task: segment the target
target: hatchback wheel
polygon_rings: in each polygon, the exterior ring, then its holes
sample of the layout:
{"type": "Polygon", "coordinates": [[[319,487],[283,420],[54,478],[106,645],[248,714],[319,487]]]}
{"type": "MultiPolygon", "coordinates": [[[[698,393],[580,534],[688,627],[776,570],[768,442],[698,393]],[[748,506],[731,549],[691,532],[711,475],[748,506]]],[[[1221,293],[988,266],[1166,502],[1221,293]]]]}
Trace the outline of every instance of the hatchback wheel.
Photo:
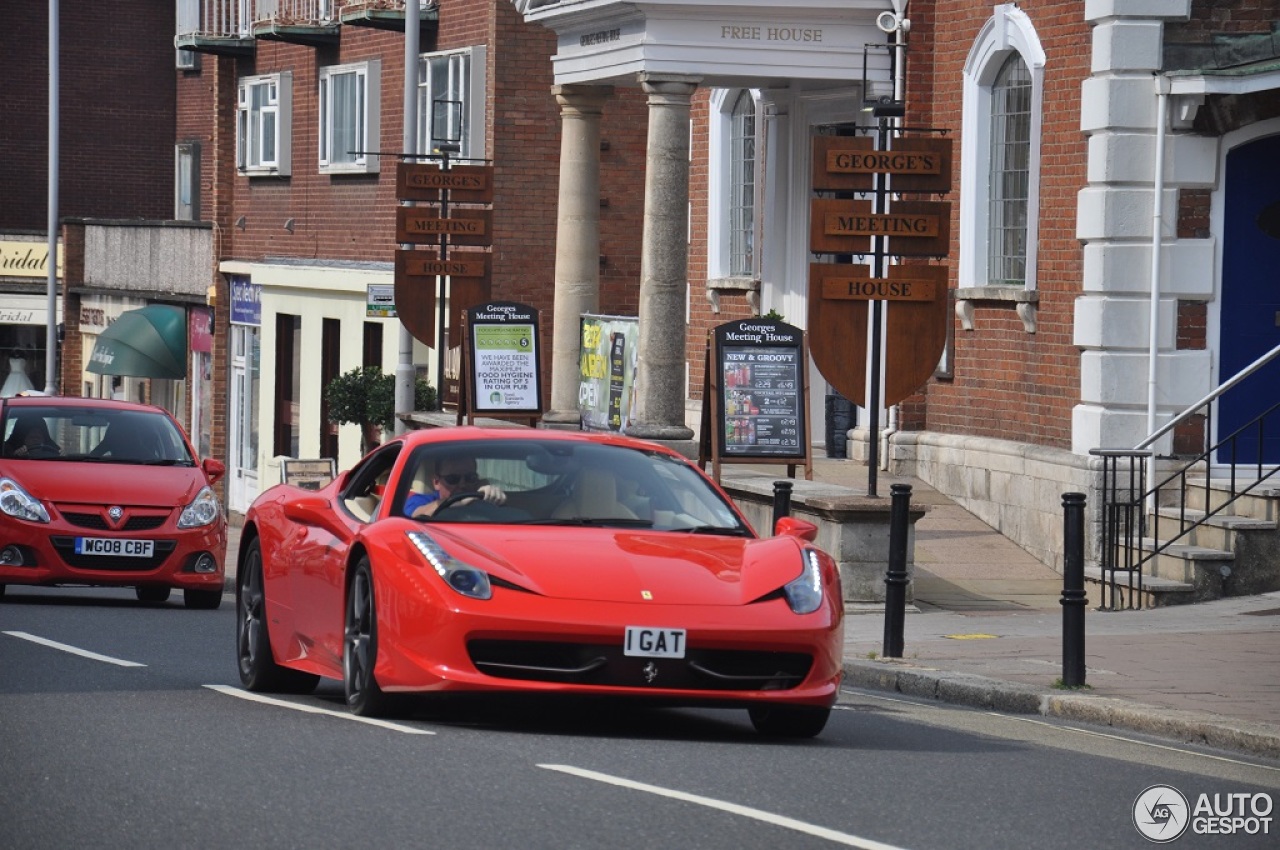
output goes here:
{"type": "Polygon", "coordinates": [[[237,586],[237,649],[240,678],[246,689],[257,692],[311,693],[317,685],[319,676],[286,668],[276,663],[272,654],[265,611],[265,597],[260,542],[255,538],[248,545],[238,571],[237,586]]]}
{"type": "Polygon", "coordinates": [[[135,593],[138,600],[145,603],[163,603],[167,601],[171,594],[171,588],[167,586],[153,585],[140,585],[135,588],[135,593]]]}

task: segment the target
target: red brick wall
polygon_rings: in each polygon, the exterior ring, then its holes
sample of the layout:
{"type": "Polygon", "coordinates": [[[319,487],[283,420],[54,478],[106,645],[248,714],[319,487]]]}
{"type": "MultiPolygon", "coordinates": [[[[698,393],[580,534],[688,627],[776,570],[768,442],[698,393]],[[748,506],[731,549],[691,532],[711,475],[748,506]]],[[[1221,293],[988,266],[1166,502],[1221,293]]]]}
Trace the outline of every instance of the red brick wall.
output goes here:
{"type": "MultiPolygon", "coordinates": [[[[1072,341],[1074,301],[1081,291],[1082,247],[1074,235],[1077,193],[1086,185],[1086,139],[1080,130],[1080,85],[1089,75],[1090,28],[1083,18],[1083,4],[1044,1],[1021,3],[1051,59],[1045,72],[1041,163],[1037,331],[1029,335],[1009,302],[977,304],[974,331],[955,330],[953,381],[929,381],[923,408],[915,403],[904,409],[912,426],[941,432],[1001,438],[1065,448],[1070,446],[1072,409],[1079,399],[1079,351],[1072,341]]],[[[951,265],[953,286],[958,256],[963,67],[979,31],[991,16],[991,6],[958,0],[911,4],[907,124],[947,129],[955,140],[954,186],[947,199],[953,204],[951,265]]]]}
{"type": "Polygon", "coordinates": [[[1166,41],[1178,43],[1206,43],[1212,41],[1214,35],[1244,33],[1269,32],[1278,12],[1275,0],[1192,0],[1190,17],[1184,21],[1173,21],[1166,24],[1165,29],[1166,41]]]}
{"type": "MultiPolygon", "coordinates": [[[[170,219],[173,208],[174,53],[172,42],[175,27],[174,4],[125,0],[109,4],[62,5],[59,32],[59,113],[58,216],[170,219]]],[[[44,3],[7,3],[0,10],[0,73],[4,80],[4,107],[0,127],[0,185],[5,193],[0,208],[0,230],[43,230],[47,229],[49,85],[48,13],[44,3]]]]}

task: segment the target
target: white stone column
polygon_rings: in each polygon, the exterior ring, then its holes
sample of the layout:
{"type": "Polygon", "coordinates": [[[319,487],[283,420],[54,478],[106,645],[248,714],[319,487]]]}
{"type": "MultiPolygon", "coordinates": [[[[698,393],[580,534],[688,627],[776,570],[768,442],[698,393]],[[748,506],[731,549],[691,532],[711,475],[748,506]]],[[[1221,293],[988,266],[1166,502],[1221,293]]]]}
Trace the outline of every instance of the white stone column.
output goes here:
{"type": "Polygon", "coordinates": [[[690,105],[699,78],[641,73],[638,80],[648,96],[648,126],[639,319],[638,366],[635,423],[627,432],[646,439],[689,440],[694,434],[685,424],[685,353],[688,268],[690,105]]]}
{"type": "Polygon", "coordinates": [[[542,418],[548,424],[580,424],[580,414],[578,406],[580,335],[579,318],[582,313],[597,312],[599,302],[599,215],[600,123],[604,104],[613,91],[611,86],[581,85],[556,85],[551,88],[561,108],[561,148],[554,286],[554,308],[550,410],[542,418]]]}

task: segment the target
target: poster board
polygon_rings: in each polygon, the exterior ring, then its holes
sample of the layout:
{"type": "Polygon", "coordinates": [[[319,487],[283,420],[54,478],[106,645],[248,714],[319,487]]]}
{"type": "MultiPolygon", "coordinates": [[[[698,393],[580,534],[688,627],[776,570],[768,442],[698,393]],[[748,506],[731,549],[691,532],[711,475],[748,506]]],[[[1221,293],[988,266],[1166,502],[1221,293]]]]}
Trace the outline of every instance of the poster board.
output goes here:
{"type": "Polygon", "coordinates": [[[306,459],[284,458],[282,462],[282,483],[310,490],[320,490],[333,481],[336,476],[336,464],[334,458],[306,459]]]}
{"type": "Polygon", "coordinates": [[[812,452],[808,417],[807,344],[804,331],[786,323],[759,317],[722,324],[709,331],[699,462],[704,468],[709,456],[713,467],[713,477],[719,482],[721,463],[786,463],[790,478],[802,462],[806,479],[812,479],[812,452]]]}
{"type": "Polygon", "coordinates": [[[459,390],[462,397],[458,406],[459,424],[465,412],[469,422],[476,414],[492,418],[530,419],[532,424],[542,415],[541,366],[538,311],[531,306],[515,302],[490,302],[467,309],[465,315],[463,378],[459,390]]]}
{"type": "Polygon", "coordinates": [[[634,409],[638,353],[639,318],[583,314],[580,319],[579,410],[582,430],[605,430],[626,433],[628,426],[634,423],[634,409]]]}

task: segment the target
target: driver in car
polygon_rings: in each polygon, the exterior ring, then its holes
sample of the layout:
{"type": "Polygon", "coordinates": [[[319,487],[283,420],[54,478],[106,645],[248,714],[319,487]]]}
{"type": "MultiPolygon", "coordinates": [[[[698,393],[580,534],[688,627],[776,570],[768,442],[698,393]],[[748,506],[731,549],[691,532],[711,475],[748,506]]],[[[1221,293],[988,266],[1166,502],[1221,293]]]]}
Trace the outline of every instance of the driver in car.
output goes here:
{"type": "Polygon", "coordinates": [[[5,445],[5,456],[20,458],[40,455],[47,456],[60,454],[60,448],[53,442],[43,419],[38,417],[21,419],[17,421],[10,438],[5,445]]]}
{"type": "Polygon", "coordinates": [[[495,484],[483,483],[477,473],[476,461],[469,457],[446,457],[438,460],[432,480],[435,492],[423,493],[411,491],[405,500],[403,511],[406,516],[413,517],[432,516],[442,502],[454,495],[472,493],[490,503],[500,505],[506,501],[506,493],[495,484]]]}

